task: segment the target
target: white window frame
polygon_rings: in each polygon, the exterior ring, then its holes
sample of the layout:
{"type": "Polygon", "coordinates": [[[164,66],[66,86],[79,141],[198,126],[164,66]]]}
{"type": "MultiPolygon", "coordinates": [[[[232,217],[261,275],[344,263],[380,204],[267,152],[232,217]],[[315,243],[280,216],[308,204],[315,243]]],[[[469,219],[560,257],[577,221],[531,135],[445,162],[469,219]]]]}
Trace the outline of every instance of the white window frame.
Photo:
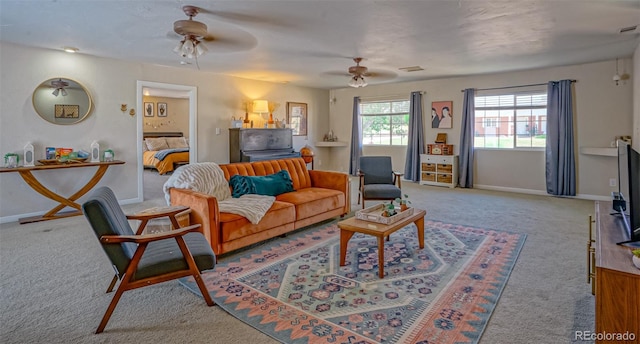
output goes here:
{"type": "MultiPolygon", "coordinates": [[[[507,136],[513,136],[513,147],[500,147],[486,146],[486,132],[481,135],[474,134],[474,149],[509,150],[545,150],[546,142],[544,146],[518,145],[517,121],[518,117],[518,110],[532,110],[547,109],[547,105],[518,105],[517,100],[517,96],[538,95],[548,96],[546,89],[538,88],[525,91],[518,92],[511,90],[504,90],[488,92],[484,92],[480,95],[476,95],[476,100],[475,104],[478,104],[478,98],[486,97],[507,96],[513,96],[513,106],[487,106],[485,107],[476,105],[475,112],[480,111],[512,111],[513,113],[507,125],[507,130],[513,130],[513,134],[507,136]],[[476,145],[477,138],[485,138],[483,146],[476,145]]],[[[482,128],[498,128],[500,120],[492,117],[486,118],[485,116],[482,120],[482,128]]],[[[543,122],[546,123],[546,115],[545,113],[543,122]]],[[[535,118],[542,121],[539,116],[535,118]]]]}
{"type": "MultiPolygon", "coordinates": [[[[399,99],[371,100],[361,100],[360,105],[360,119],[361,128],[364,128],[363,124],[365,117],[381,117],[388,116],[390,125],[393,125],[393,118],[397,116],[408,116],[410,111],[403,112],[364,114],[362,110],[363,105],[375,103],[384,103],[405,102],[409,102],[410,99],[399,99]]],[[[389,135],[389,144],[365,143],[365,136],[364,129],[361,135],[361,143],[363,146],[382,147],[406,147],[408,144],[408,131],[406,138],[407,143],[403,144],[393,144],[393,134],[390,130],[389,135]]],[[[409,124],[407,120],[407,129],[410,123],[409,124]]],[[[389,108],[392,108],[391,104],[389,108]]]]}

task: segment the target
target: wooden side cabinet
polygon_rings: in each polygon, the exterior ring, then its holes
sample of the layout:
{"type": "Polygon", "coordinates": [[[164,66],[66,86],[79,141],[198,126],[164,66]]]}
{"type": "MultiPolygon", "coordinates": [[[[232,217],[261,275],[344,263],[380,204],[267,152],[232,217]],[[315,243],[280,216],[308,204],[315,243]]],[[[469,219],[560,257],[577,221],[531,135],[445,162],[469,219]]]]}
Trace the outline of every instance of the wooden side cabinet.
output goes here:
{"type": "Polygon", "coordinates": [[[420,180],[420,184],[443,186],[454,188],[457,186],[457,182],[458,156],[454,155],[435,155],[421,154],[420,157],[421,163],[420,180]]]}
{"type": "MultiPolygon", "coordinates": [[[[623,231],[621,227],[621,221],[618,217],[608,214],[612,208],[611,202],[596,202],[595,209],[595,242],[590,242],[595,250],[594,255],[588,263],[590,265],[595,265],[595,274],[590,276],[591,283],[595,283],[595,315],[596,333],[633,333],[635,337],[634,343],[640,343],[640,270],[633,266],[630,249],[615,244],[623,240],[623,231]]],[[[597,343],[614,343],[616,340],[596,340],[597,343]]],[[[593,273],[591,266],[589,271],[593,273]]]]}

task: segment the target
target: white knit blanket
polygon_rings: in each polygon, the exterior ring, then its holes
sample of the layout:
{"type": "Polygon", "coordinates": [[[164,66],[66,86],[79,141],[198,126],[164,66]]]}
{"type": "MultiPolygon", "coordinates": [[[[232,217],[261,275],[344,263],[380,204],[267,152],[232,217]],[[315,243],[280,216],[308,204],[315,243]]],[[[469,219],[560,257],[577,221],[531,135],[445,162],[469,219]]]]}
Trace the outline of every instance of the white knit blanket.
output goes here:
{"type": "Polygon", "coordinates": [[[245,217],[253,224],[257,224],[262,218],[275,201],[275,197],[270,196],[250,194],[244,195],[238,198],[232,198],[230,193],[228,181],[224,178],[224,173],[220,167],[215,163],[211,162],[195,163],[182,166],[175,170],[171,176],[165,183],[163,187],[167,204],[170,205],[170,188],[176,188],[187,189],[214,196],[217,200],[220,212],[232,213],[245,217]]]}

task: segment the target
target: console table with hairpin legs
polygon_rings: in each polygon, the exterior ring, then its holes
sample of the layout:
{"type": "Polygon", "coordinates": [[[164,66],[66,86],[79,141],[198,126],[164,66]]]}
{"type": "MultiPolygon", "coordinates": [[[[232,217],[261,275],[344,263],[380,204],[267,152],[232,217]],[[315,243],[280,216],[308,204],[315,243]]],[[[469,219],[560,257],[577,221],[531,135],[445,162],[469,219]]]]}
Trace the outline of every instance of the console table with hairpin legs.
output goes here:
{"type": "Polygon", "coordinates": [[[20,224],[44,221],[73,216],[77,216],[82,214],[81,205],[75,201],[84,195],[94,187],[100,180],[106,172],[109,166],[125,164],[125,161],[115,161],[107,162],[79,162],[32,166],[28,167],[6,168],[0,168],[0,173],[18,172],[25,182],[34,190],[42,195],[59,203],[58,205],[41,216],[30,217],[19,219],[20,224]],[[82,167],[98,167],[93,176],[82,188],[69,197],[62,196],[52,191],[37,180],[31,171],[46,171],[73,168],[80,168],[82,167]],[[76,210],[61,212],[65,207],[75,208],[76,210]]]}

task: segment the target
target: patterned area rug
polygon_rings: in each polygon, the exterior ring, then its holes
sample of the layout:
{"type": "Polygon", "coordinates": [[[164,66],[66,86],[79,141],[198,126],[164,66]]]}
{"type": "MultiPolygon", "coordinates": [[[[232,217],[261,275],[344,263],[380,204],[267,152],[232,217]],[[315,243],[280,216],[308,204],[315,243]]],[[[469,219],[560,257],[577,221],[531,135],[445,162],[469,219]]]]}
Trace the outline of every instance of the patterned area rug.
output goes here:
{"type": "MultiPolygon", "coordinates": [[[[345,267],[339,267],[339,229],[335,221],[291,235],[222,259],[213,271],[202,275],[215,303],[235,317],[264,333],[284,343],[477,343],[502,292],[525,239],[525,235],[435,222],[425,220],[425,249],[419,249],[415,225],[410,225],[392,234],[385,246],[384,279],[378,279],[377,241],[374,237],[356,233],[349,242],[345,267]]],[[[180,281],[196,294],[200,294],[193,280],[184,278],[180,281]]]]}

